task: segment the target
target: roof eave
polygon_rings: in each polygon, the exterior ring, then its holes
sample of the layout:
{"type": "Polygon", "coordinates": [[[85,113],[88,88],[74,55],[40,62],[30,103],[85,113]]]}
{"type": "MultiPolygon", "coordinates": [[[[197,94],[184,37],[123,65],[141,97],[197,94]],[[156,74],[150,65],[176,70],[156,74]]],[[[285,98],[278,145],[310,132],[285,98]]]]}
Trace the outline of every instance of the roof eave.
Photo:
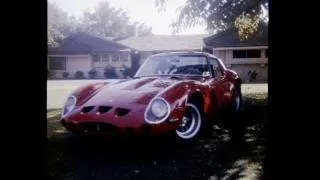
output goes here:
{"type": "Polygon", "coordinates": [[[247,49],[268,49],[268,46],[244,46],[228,47],[214,47],[206,46],[206,48],[212,48],[214,50],[234,50],[238,49],[236,50],[247,49]]]}

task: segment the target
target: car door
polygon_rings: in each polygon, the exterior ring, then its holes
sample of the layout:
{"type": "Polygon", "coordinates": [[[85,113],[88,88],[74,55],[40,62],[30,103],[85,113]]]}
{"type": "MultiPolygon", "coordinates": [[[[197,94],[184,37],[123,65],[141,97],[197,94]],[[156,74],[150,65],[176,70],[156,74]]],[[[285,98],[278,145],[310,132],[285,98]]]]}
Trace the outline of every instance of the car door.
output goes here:
{"type": "Polygon", "coordinates": [[[221,108],[227,105],[228,103],[228,98],[226,97],[228,90],[228,82],[224,72],[223,69],[216,58],[209,57],[209,63],[210,67],[213,77],[210,82],[210,86],[213,94],[215,96],[213,100],[214,100],[219,104],[217,105],[221,108]]]}

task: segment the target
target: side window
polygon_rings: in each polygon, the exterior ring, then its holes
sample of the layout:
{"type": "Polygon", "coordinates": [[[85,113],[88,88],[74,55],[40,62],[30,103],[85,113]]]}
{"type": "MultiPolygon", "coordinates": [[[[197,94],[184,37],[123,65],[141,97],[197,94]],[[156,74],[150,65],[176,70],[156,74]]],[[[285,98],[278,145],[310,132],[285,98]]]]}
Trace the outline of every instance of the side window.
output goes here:
{"type": "Polygon", "coordinates": [[[214,77],[218,77],[222,76],[223,72],[222,74],[222,70],[217,59],[213,58],[209,58],[210,67],[212,72],[213,72],[214,77]]]}

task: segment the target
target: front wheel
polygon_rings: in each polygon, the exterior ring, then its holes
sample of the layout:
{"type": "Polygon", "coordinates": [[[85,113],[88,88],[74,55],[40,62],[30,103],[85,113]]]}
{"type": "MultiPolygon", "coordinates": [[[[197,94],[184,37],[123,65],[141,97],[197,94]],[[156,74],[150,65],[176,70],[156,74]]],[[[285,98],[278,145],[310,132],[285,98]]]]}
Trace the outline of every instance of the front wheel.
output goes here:
{"type": "Polygon", "coordinates": [[[85,136],[85,133],[81,131],[73,131],[71,132],[73,136],[77,138],[81,138],[85,136]]]}
{"type": "Polygon", "coordinates": [[[187,103],[185,112],[184,113],[180,126],[176,129],[176,134],[179,139],[186,141],[195,139],[198,135],[199,135],[202,124],[202,116],[197,106],[191,103],[187,103]]]}

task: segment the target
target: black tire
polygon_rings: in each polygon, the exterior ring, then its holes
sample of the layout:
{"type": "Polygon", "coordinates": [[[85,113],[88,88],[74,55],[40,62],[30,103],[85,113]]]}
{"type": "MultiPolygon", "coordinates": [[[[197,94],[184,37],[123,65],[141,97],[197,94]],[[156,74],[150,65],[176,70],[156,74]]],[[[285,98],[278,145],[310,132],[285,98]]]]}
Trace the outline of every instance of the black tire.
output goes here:
{"type": "Polygon", "coordinates": [[[232,116],[229,119],[232,121],[230,122],[232,137],[234,139],[238,139],[243,137],[244,133],[244,121],[241,115],[242,115],[242,97],[240,85],[238,85],[235,89],[232,96],[231,111],[230,115],[232,116]]]}
{"type": "Polygon", "coordinates": [[[73,131],[71,132],[74,137],[77,138],[84,138],[85,137],[85,133],[82,131],[73,131]]]}

